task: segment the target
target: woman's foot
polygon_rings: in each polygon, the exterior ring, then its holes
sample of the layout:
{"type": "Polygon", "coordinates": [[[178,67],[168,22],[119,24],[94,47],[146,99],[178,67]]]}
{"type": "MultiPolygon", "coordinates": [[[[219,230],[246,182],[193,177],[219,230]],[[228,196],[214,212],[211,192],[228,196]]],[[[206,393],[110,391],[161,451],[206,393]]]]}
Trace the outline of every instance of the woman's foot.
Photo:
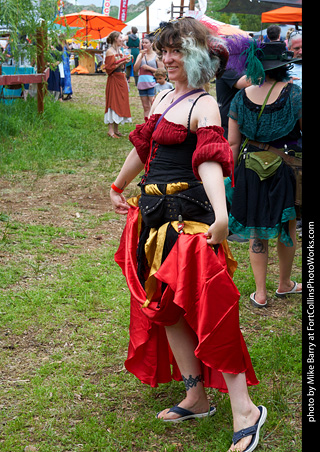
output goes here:
{"type": "Polygon", "coordinates": [[[267,301],[266,296],[259,296],[256,291],[250,295],[250,301],[253,306],[256,307],[260,308],[268,306],[267,305],[267,301]]]}
{"type": "MultiPolygon", "coordinates": [[[[234,432],[238,432],[241,430],[254,426],[258,422],[261,417],[261,412],[257,406],[253,405],[252,409],[247,413],[239,414],[235,420],[234,418],[234,432]]],[[[233,443],[227,452],[244,452],[248,447],[252,441],[252,434],[241,439],[235,444],[233,443]]],[[[265,418],[263,421],[264,422],[265,418]]]]}
{"type": "Polygon", "coordinates": [[[293,281],[288,282],[290,283],[279,283],[278,290],[277,288],[276,295],[278,297],[284,297],[289,294],[301,294],[302,292],[302,285],[301,283],[297,283],[293,281]]]}
{"type": "Polygon", "coordinates": [[[109,135],[110,137],[118,139],[120,137],[118,136],[114,133],[108,133],[108,137],[109,135]]]}
{"type": "MultiPolygon", "coordinates": [[[[191,404],[188,400],[187,398],[182,401],[182,402],[178,404],[178,407],[183,408],[195,414],[209,413],[210,406],[209,403],[207,399],[195,402],[196,403],[191,404]]],[[[160,419],[166,420],[173,419],[177,419],[182,416],[172,411],[173,412],[169,412],[171,408],[168,408],[158,413],[157,417],[160,419]]]]}

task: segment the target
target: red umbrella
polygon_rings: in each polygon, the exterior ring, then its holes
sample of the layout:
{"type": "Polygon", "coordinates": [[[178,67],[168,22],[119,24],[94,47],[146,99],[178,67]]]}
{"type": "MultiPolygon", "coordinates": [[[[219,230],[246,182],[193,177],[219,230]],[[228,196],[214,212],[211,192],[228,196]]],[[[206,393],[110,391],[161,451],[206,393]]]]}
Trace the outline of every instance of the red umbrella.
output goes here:
{"type": "Polygon", "coordinates": [[[59,17],[56,18],[55,23],[65,26],[82,28],[75,33],[74,37],[78,37],[82,38],[89,37],[92,39],[100,39],[107,36],[113,31],[122,31],[122,29],[126,27],[126,24],[118,19],[91,11],[84,10],[78,13],[74,13],[59,17]]]}

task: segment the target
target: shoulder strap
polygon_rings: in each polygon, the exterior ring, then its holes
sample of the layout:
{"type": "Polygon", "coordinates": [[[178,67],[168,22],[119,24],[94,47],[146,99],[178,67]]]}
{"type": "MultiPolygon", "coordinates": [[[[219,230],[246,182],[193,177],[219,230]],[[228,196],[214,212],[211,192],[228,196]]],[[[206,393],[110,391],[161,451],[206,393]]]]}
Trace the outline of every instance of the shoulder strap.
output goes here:
{"type": "Polygon", "coordinates": [[[262,114],[264,109],[271,94],[271,93],[277,82],[278,81],[275,81],[268,92],[263,104],[262,103],[261,109],[259,114],[258,119],[259,120],[262,114]]]}
{"type": "Polygon", "coordinates": [[[188,135],[190,131],[190,125],[191,115],[194,108],[196,104],[200,98],[211,94],[207,93],[209,92],[204,92],[206,93],[203,93],[195,99],[193,103],[189,112],[187,125],[188,135]]]}
{"type": "Polygon", "coordinates": [[[173,88],[169,90],[163,95],[159,101],[159,104],[170,92],[174,91],[174,88],[173,88]]]}
{"type": "MultiPolygon", "coordinates": [[[[187,97],[188,97],[198,92],[202,92],[205,90],[201,89],[196,89],[186,93],[178,98],[178,99],[168,106],[168,107],[162,114],[158,120],[155,126],[154,131],[158,126],[158,125],[168,111],[172,108],[178,103],[187,97]]],[[[161,101],[163,99],[162,97],[161,101]]]]}
{"type": "MultiPolygon", "coordinates": [[[[257,120],[258,121],[260,120],[261,116],[269,98],[273,89],[275,86],[277,82],[278,81],[275,81],[268,92],[266,97],[261,107],[257,120]]],[[[242,154],[250,138],[246,137],[245,141],[244,141],[242,146],[238,157],[238,161],[239,161],[242,154]]]]}

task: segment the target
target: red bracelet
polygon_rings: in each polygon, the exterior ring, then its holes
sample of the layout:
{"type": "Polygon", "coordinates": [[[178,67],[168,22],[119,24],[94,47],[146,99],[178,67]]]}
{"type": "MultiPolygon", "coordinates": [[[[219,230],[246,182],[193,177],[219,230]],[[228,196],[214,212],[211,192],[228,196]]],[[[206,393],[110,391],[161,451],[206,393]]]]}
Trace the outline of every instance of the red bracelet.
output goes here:
{"type": "Polygon", "coordinates": [[[121,194],[123,191],[123,189],[120,189],[113,183],[111,186],[112,189],[116,192],[121,194]]]}

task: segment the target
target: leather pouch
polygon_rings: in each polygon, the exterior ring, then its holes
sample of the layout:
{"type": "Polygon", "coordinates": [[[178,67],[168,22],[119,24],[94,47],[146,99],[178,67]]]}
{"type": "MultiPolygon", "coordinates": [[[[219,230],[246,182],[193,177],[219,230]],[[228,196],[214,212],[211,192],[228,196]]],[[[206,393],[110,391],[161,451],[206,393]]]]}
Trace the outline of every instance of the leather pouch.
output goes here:
{"type": "Polygon", "coordinates": [[[282,158],[268,151],[261,151],[257,152],[250,152],[246,154],[245,159],[245,167],[252,170],[256,172],[260,179],[262,181],[274,175],[277,170],[282,162],[282,158]]]}

